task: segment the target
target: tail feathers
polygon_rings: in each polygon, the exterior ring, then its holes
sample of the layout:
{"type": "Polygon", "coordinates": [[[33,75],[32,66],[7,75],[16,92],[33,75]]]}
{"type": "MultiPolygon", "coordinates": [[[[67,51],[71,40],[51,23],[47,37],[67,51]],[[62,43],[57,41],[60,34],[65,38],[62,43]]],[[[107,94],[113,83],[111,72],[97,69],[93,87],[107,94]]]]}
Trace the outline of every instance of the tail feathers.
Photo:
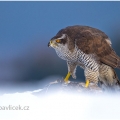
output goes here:
{"type": "Polygon", "coordinates": [[[109,88],[113,91],[114,91],[118,92],[116,91],[120,92],[120,81],[114,69],[112,67],[111,70],[113,73],[111,77],[112,78],[108,78],[112,80],[112,84],[107,85],[109,86],[109,88]]]}
{"type": "Polygon", "coordinates": [[[104,84],[104,82],[103,81],[99,81],[99,85],[101,89],[102,87],[103,91],[107,92],[105,91],[110,92],[120,92],[120,81],[118,81],[114,84],[110,85],[109,83],[108,85],[104,84]]]}
{"type": "Polygon", "coordinates": [[[116,88],[120,90],[120,80],[117,79],[117,81],[115,85],[115,89],[116,88]]]}
{"type": "Polygon", "coordinates": [[[115,85],[119,87],[120,89],[120,81],[114,69],[112,67],[111,69],[113,72],[113,78],[115,81],[115,85]]]}
{"type": "Polygon", "coordinates": [[[112,50],[111,54],[107,55],[99,60],[101,60],[101,63],[102,61],[105,65],[106,64],[114,68],[120,68],[120,57],[113,51],[112,50]]]}
{"type": "Polygon", "coordinates": [[[111,67],[103,64],[103,66],[100,72],[100,76],[99,79],[100,83],[99,83],[101,88],[106,91],[119,91],[120,93],[120,82],[118,77],[114,69],[111,67]]]}

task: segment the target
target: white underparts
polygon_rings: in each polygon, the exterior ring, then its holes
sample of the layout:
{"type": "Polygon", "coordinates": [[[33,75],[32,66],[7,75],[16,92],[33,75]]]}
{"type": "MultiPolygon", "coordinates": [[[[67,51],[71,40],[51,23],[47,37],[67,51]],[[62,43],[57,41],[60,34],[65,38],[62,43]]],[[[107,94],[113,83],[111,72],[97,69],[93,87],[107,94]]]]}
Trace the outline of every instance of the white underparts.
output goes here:
{"type": "MultiPolygon", "coordinates": [[[[67,61],[70,61],[71,65],[72,63],[76,63],[76,66],[80,66],[81,67],[85,70],[85,74],[86,78],[87,79],[91,81],[93,80],[93,81],[97,83],[99,74],[99,64],[98,64],[96,59],[94,55],[95,54],[86,54],[81,51],[81,50],[76,47],[75,48],[73,52],[72,52],[68,49],[67,45],[62,45],[60,46],[56,49],[55,49],[58,56],[63,59],[67,61]]],[[[72,73],[74,77],[76,70],[73,70],[72,73]]],[[[68,68],[70,67],[69,65],[68,68]]]]}

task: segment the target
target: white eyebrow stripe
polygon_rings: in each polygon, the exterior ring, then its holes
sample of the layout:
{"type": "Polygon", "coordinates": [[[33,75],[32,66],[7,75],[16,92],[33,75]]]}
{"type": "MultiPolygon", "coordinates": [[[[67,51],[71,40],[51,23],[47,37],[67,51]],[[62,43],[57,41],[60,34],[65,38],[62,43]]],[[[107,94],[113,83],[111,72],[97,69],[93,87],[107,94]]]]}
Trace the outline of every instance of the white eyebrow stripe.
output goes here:
{"type": "Polygon", "coordinates": [[[62,34],[62,36],[56,39],[63,39],[67,36],[64,34],[62,34]]]}

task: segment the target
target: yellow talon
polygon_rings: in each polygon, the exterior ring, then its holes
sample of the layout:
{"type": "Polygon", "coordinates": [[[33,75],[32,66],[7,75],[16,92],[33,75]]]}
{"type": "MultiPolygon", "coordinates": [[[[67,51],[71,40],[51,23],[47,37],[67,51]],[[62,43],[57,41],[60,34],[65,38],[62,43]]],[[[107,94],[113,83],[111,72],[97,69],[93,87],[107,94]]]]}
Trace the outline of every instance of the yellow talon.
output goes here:
{"type": "Polygon", "coordinates": [[[90,82],[88,81],[90,80],[86,80],[85,87],[87,88],[88,87],[90,82]]]}
{"type": "Polygon", "coordinates": [[[70,73],[69,71],[64,80],[67,84],[69,80],[68,80],[71,74],[70,73]]]}

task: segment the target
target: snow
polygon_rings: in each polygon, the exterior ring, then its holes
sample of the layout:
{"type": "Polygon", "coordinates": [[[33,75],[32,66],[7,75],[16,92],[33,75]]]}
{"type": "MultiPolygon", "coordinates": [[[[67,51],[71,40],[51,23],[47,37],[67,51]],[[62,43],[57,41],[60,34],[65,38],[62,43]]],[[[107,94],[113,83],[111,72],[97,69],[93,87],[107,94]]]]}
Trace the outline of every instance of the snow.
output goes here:
{"type": "Polygon", "coordinates": [[[39,90],[31,91],[27,91],[22,93],[6,94],[0,96],[0,120],[81,120],[108,120],[106,119],[113,120],[120,120],[120,116],[119,112],[120,108],[120,96],[118,95],[111,94],[95,95],[86,95],[82,94],[78,95],[62,93],[52,94],[43,97],[39,96],[35,96],[33,93],[42,91],[41,90],[40,88],[39,90]]]}

